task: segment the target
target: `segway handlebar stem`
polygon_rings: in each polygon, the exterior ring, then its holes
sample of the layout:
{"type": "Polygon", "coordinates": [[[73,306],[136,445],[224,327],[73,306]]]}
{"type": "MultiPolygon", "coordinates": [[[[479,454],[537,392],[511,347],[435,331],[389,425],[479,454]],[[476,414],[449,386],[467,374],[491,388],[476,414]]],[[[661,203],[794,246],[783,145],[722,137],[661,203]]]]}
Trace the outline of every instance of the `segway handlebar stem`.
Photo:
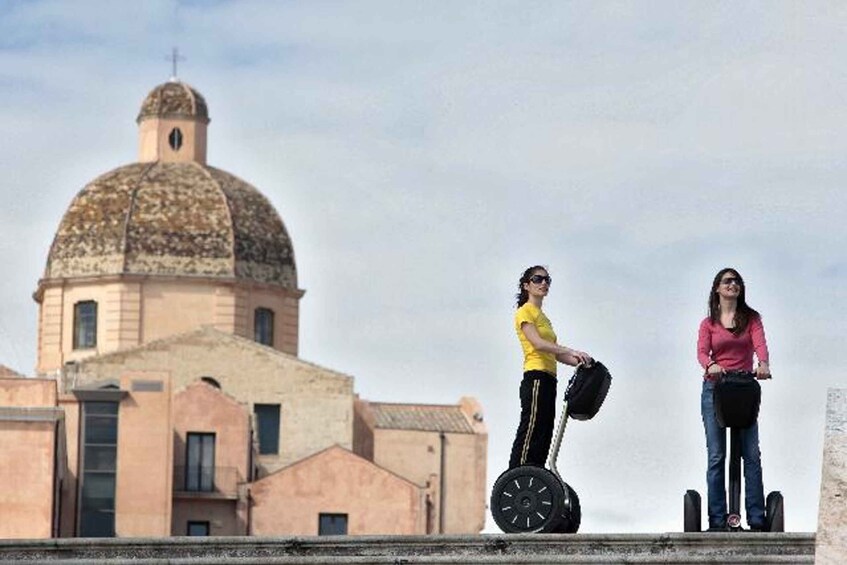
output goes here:
{"type": "MultiPolygon", "coordinates": [[[[564,483],[557,467],[557,462],[562,440],[567,423],[568,415],[568,403],[567,396],[565,393],[564,397],[563,406],[558,425],[553,445],[548,457],[547,466],[560,481],[564,483]]],[[[583,363],[579,363],[575,367],[576,371],[583,363]]]]}
{"type": "Polygon", "coordinates": [[[548,457],[547,465],[551,472],[558,478],[560,482],[564,483],[564,482],[557,468],[557,462],[562,440],[567,423],[568,415],[568,403],[566,399],[563,404],[563,408],[560,417],[553,446],[548,457]]]}

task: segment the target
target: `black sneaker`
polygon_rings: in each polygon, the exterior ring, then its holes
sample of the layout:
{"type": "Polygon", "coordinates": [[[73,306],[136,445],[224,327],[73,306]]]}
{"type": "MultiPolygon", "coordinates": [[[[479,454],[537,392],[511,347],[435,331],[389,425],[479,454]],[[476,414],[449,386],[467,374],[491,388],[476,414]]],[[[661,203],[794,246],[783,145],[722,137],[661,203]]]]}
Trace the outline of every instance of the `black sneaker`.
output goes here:
{"type": "Polygon", "coordinates": [[[748,531],[753,532],[757,532],[761,533],[766,531],[764,525],[750,525],[748,531]]]}
{"type": "Polygon", "coordinates": [[[723,526],[711,526],[705,531],[710,532],[726,532],[728,531],[726,526],[725,525],[723,526]]]}

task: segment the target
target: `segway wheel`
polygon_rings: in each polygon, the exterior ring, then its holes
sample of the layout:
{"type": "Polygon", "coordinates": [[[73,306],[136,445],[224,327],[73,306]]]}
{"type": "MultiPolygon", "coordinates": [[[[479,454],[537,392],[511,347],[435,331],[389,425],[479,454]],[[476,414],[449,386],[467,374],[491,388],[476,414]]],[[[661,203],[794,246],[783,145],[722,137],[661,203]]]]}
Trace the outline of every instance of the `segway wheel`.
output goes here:
{"type": "Polygon", "coordinates": [[[769,532],[784,532],[784,502],[783,497],[779,491],[773,491],[768,494],[766,501],[766,530],[769,532]]]}
{"type": "Polygon", "coordinates": [[[498,526],[506,533],[544,533],[551,532],[561,514],[564,495],[562,484],[553,473],[542,467],[532,466],[521,466],[506,471],[497,479],[492,490],[490,505],[492,516],[498,526]]]}
{"type": "Polygon", "coordinates": [[[701,497],[696,490],[687,490],[684,496],[684,532],[701,532],[701,497]]]}
{"type": "Polygon", "coordinates": [[[581,508],[579,498],[575,490],[565,482],[564,487],[568,499],[566,503],[563,499],[562,511],[552,531],[556,533],[565,533],[572,534],[578,531],[581,521],[581,508]]]}

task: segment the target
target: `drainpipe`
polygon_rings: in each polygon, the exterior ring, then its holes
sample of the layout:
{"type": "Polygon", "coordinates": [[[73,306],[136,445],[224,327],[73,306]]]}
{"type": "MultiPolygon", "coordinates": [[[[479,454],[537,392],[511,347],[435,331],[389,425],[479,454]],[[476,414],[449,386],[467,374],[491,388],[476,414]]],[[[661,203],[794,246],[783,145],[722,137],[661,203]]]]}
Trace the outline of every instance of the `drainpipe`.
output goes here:
{"type": "Polygon", "coordinates": [[[443,534],[445,530],[445,484],[446,486],[445,474],[446,434],[442,431],[440,434],[440,476],[439,499],[439,533],[443,534]]]}
{"type": "Polygon", "coordinates": [[[246,531],[246,535],[251,537],[252,533],[252,498],[251,489],[247,487],[246,504],[247,502],[246,531]]]}
{"type": "Polygon", "coordinates": [[[54,497],[51,506],[51,528],[52,536],[56,538],[60,537],[61,510],[62,490],[62,481],[59,477],[60,471],[59,451],[60,441],[60,428],[58,418],[54,422],[53,461],[53,470],[51,488],[54,497]]]}

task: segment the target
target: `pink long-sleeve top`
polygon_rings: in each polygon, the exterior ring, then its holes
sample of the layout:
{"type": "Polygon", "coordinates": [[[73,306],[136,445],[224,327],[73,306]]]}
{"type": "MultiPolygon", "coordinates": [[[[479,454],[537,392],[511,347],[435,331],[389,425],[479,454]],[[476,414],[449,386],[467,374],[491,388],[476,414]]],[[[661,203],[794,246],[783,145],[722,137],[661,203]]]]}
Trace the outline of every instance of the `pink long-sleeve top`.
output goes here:
{"type": "Polygon", "coordinates": [[[747,327],[740,335],[735,335],[719,323],[713,323],[708,316],[701,323],[699,329],[697,353],[699,363],[705,370],[714,361],[726,370],[753,371],[753,352],[760,363],[766,363],[770,360],[763,325],[759,316],[753,316],[749,321],[747,327]]]}

